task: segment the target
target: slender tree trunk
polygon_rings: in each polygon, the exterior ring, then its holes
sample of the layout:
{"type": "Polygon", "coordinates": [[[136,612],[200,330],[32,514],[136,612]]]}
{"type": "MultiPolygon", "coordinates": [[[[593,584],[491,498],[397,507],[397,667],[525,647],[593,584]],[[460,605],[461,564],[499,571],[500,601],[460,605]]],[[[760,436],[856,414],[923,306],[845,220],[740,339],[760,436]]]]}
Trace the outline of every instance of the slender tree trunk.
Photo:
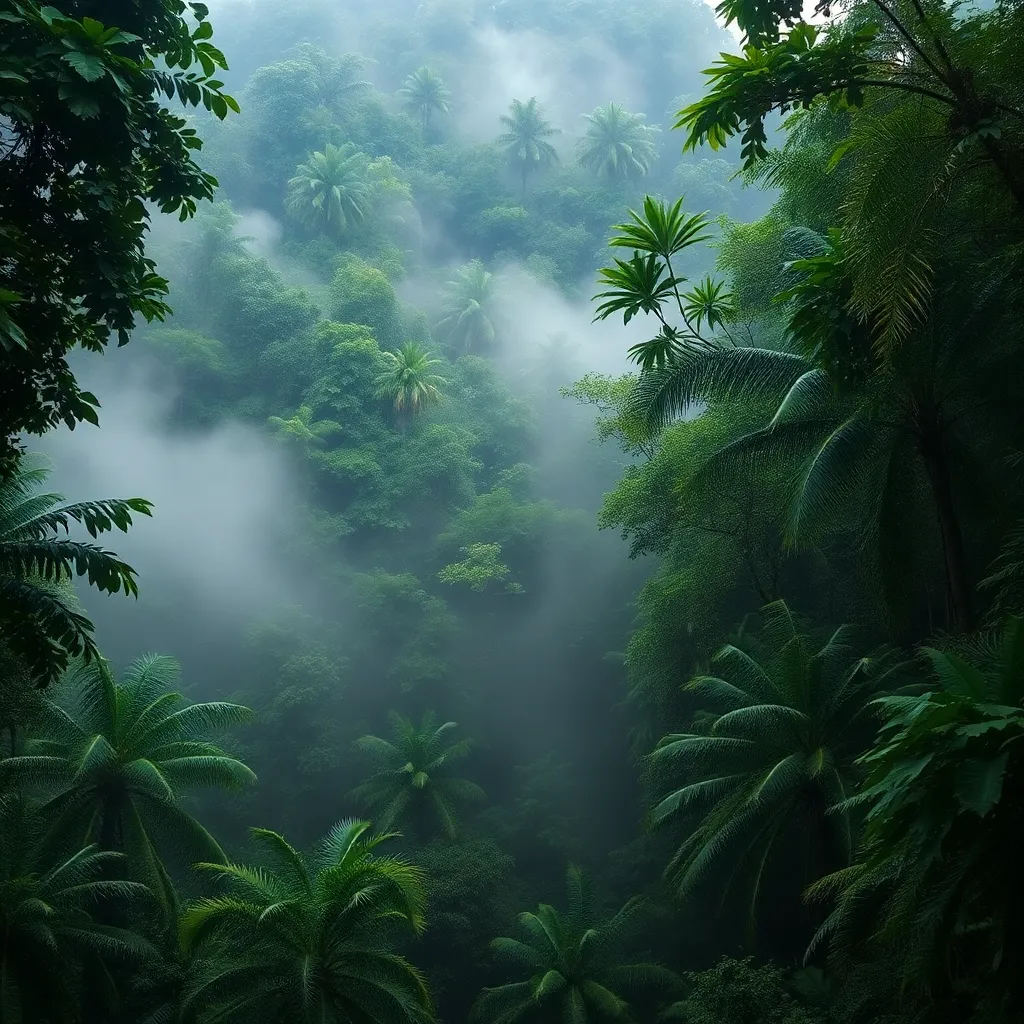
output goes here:
{"type": "Polygon", "coordinates": [[[948,462],[938,432],[922,436],[919,447],[932,493],[942,540],[946,585],[951,615],[951,627],[959,632],[970,630],[974,626],[973,603],[973,587],[969,579],[962,533],[954,502],[948,462]]]}
{"type": "Polygon", "coordinates": [[[526,195],[527,181],[527,175],[528,173],[527,166],[524,162],[522,169],[521,175],[522,179],[522,195],[524,199],[526,195]]]}

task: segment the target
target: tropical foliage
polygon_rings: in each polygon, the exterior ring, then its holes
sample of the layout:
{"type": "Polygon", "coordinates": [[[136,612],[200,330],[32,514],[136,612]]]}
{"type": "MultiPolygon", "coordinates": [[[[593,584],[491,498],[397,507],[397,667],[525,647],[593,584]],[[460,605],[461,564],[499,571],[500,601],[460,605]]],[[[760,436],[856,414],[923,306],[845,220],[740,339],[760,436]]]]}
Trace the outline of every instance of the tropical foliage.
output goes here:
{"type": "Polygon", "coordinates": [[[601,177],[612,179],[630,179],[644,177],[648,172],[657,154],[654,140],[655,128],[645,124],[644,115],[631,113],[616,103],[610,103],[583,117],[587,124],[586,133],[579,143],[578,163],[601,177]]]}
{"type": "Polygon", "coordinates": [[[651,813],[656,824],[687,816],[696,822],[669,865],[669,877],[683,896],[717,871],[743,886],[752,917],[778,845],[806,831],[813,848],[802,859],[820,873],[823,865],[846,866],[852,855],[852,824],[848,813],[834,812],[854,790],[860,773],[855,761],[874,731],[869,708],[884,679],[893,677],[894,667],[882,675],[886,660],[855,657],[849,628],[839,628],[820,649],[799,628],[788,606],[782,600],[764,608],[761,635],[749,651],[730,643],[714,655],[710,673],[694,677],[686,686],[705,710],[694,731],[665,736],[651,756],[655,777],[673,781],[651,813]]]}
{"type": "Polygon", "coordinates": [[[440,360],[432,358],[430,352],[414,342],[407,342],[396,353],[388,352],[382,353],[388,366],[377,378],[378,396],[392,401],[396,413],[414,415],[441,400],[443,387],[449,382],[444,378],[428,371],[433,367],[440,364],[440,360]]]}
{"type": "Polygon", "coordinates": [[[37,459],[19,459],[7,474],[0,477],[0,624],[3,647],[41,687],[50,684],[67,666],[70,658],[80,656],[90,660],[98,657],[91,621],[80,610],[68,583],[76,577],[85,577],[89,585],[108,594],[138,595],[136,572],[114,554],[92,543],[70,539],[71,524],[81,524],[92,537],[116,529],[126,533],[132,523],[132,513],[151,515],[151,503],[141,498],[100,500],[67,503],[61,494],[43,492],[40,488],[50,474],[46,464],[37,459]]]}
{"type": "Polygon", "coordinates": [[[470,740],[450,741],[449,734],[457,727],[454,721],[435,726],[435,716],[429,712],[424,715],[419,726],[393,711],[389,717],[392,725],[392,741],[372,735],[361,736],[357,745],[379,767],[372,777],[353,791],[352,798],[365,804],[381,828],[388,829],[405,820],[422,829],[428,811],[444,834],[453,837],[456,831],[456,808],[459,803],[484,799],[484,793],[477,784],[451,775],[451,767],[470,753],[470,740]]]}
{"type": "Polygon", "coordinates": [[[445,283],[442,292],[445,316],[437,323],[437,330],[455,347],[467,352],[484,349],[495,341],[496,333],[493,308],[495,284],[493,276],[478,259],[458,268],[454,277],[445,283]]]}
{"type": "Polygon", "coordinates": [[[117,878],[123,855],[88,845],[66,857],[48,858],[42,850],[47,819],[17,794],[0,795],[0,927],[5,940],[0,950],[0,1019],[11,1024],[27,1024],[31,1021],[72,1020],[80,1013],[85,977],[116,962],[140,963],[155,954],[136,934],[98,921],[97,909],[113,900],[119,903],[145,901],[149,893],[143,885],[117,878]]]}
{"type": "Polygon", "coordinates": [[[4,446],[0,466],[5,467],[20,432],[42,433],[62,423],[98,422],[96,396],[80,388],[68,360],[73,349],[102,352],[112,336],[125,345],[138,316],[147,322],[165,319],[168,284],[144,249],[151,218],[146,204],[185,220],[195,213],[198,201],[210,199],[218,182],[192,159],[201,142],[185,120],[163,104],[165,99],[191,108],[203,105],[221,120],[239,107],[219,80],[228,62],[213,43],[207,8],[157,0],[125,12],[101,7],[87,15],[27,0],[5,9],[0,56],[0,100],[5,126],[0,175],[0,189],[6,198],[0,228],[4,241],[0,301],[0,434],[4,446]],[[36,126],[46,123],[45,158],[36,126]]]}
{"type": "Polygon", "coordinates": [[[369,158],[350,144],[338,146],[328,143],[323,152],[313,152],[306,162],[299,165],[289,182],[286,206],[289,213],[306,226],[337,234],[350,230],[363,219],[370,192],[368,173],[369,158]]]}
{"type": "Polygon", "coordinates": [[[541,904],[535,913],[523,911],[517,919],[525,941],[501,936],[490,943],[495,955],[530,975],[529,979],[484,990],[474,1008],[474,1020],[512,1022],[523,1019],[557,1019],[583,1022],[630,1019],[629,1004],[623,993],[650,985],[671,991],[679,981],[671,972],[657,964],[630,961],[624,950],[636,929],[643,905],[632,900],[601,925],[594,922],[590,887],[578,867],[572,864],[567,871],[567,911],[563,913],[549,905],[541,904]]]}
{"type": "Polygon", "coordinates": [[[180,672],[176,661],[165,656],[148,656],[133,663],[117,681],[102,658],[74,668],[61,680],[57,702],[48,706],[42,725],[20,753],[0,763],[0,778],[25,784],[39,784],[56,792],[40,809],[50,844],[96,844],[100,850],[123,852],[129,876],[147,885],[167,909],[175,906],[175,892],[165,859],[171,853],[188,860],[225,858],[218,841],[181,805],[182,794],[198,787],[238,788],[256,780],[251,770],[210,741],[210,734],[248,720],[248,709],[224,702],[189,704],[174,689],[180,672]]]}
{"type": "Polygon", "coordinates": [[[0,13],[0,245],[0,939],[0,1018],[21,1024],[177,1024],[675,1021],[705,1024],[1016,1024],[1024,1018],[1024,900],[1019,882],[1024,588],[1024,335],[1024,30],[1020,5],[873,0],[806,11],[794,0],[722,0],[718,7],[667,0],[257,4],[222,18],[214,48],[206,5],[152,0],[65,10],[12,0],[0,13]],[[98,538],[153,510],[141,499],[71,503],[49,493],[22,436],[49,432],[41,443],[68,491],[154,493],[157,515],[114,556],[98,538]],[[134,341],[96,374],[72,350],[100,351],[134,341]],[[101,601],[97,591],[137,593],[131,562],[144,572],[142,601],[101,601]],[[228,119],[227,58],[246,116],[228,119]],[[187,687],[171,658],[131,659],[152,646],[181,654],[187,687]],[[677,110],[678,146],[655,144],[677,110]],[[195,221],[161,229],[155,210],[195,221]],[[373,823],[334,821],[359,807],[373,823]],[[369,736],[390,712],[394,735],[369,736]]]}
{"type": "Polygon", "coordinates": [[[424,980],[417,970],[390,949],[396,935],[403,930],[417,934],[424,926],[423,873],[401,859],[375,852],[391,836],[368,834],[369,823],[346,819],[334,826],[311,855],[303,855],[278,834],[261,828],[252,832],[272,866],[260,868],[231,863],[200,865],[224,884],[226,894],[199,900],[186,908],[182,921],[183,942],[198,960],[198,969],[183,1001],[186,1009],[214,1002],[220,1021],[278,1021],[373,1020],[393,1024],[431,1020],[430,1002],[424,980]]]}
{"type": "Polygon", "coordinates": [[[421,67],[407,77],[399,93],[406,108],[420,118],[424,131],[430,127],[433,114],[449,114],[451,96],[439,75],[427,67],[421,67]]]}
{"type": "Polygon", "coordinates": [[[501,115],[500,121],[506,130],[498,140],[509,162],[520,174],[524,196],[526,191],[528,176],[532,173],[559,163],[558,153],[548,139],[559,133],[543,115],[535,96],[527,101],[513,100],[508,114],[501,115]]]}

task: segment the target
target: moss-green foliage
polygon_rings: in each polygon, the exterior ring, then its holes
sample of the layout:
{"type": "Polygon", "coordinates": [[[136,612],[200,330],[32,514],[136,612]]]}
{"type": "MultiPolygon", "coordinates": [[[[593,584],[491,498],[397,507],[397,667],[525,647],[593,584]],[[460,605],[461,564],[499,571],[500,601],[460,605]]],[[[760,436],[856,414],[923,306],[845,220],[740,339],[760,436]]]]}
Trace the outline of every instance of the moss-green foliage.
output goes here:
{"type": "Polygon", "coordinates": [[[687,991],[686,997],[670,1006],[664,1014],[664,1019],[687,1024],[713,1024],[724,1020],[740,1024],[822,1024],[829,1019],[825,1012],[799,995],[799,988],[774,966],[758,965],[749,959],[739,960],[724,958],[713,967],[703,971],[689,973],[684,980],[687,991]]]}
{"type": "Polygon", "coordinates": [[[501,553],[501,544],[475,543],[460,549],[460,554],[464,556],[463,560],[446,565],[438,574],[438,579],[447,584],[468,586],[470,590],[481,593],[491,590],[507,593],[522,593],[522,586],[509,578],[511,570],[499,561],[501,553]]]}
{"type": "MultiPolygon", "coordinates": [[[[338,5],[265,0],[225,27],[245,116],[222,127],[199,115],[205,159],[222,180],[221,200],[175,233],[155,231],[149,251],[169,280],[177,319],[143,329],[125,358],[156,366],[175,389],[166,424],[183,444],[223,429],[259,434],[285,488],[281,530],[248,546],[237,576],[257,621],[211,613],[182,644],[192,703],[177,694],[173,662],[156,658],[111,676],[67,590],[72,571],[105,590],[135,586],[129,567],[57,530],[122,528],[148,504],[105,502],[56,511],[0,458],[0,908],[3,1023],[402,1024],[438,1019],[503,1024],[616,1020],[798,1024],[1011,1024],[1024,1016],[1020,800],[1021,671],[1020,578],[1021,477],[1022,28],[1019,8],[864,0],[824,29],[802,23],[796,0],[726,0],[718,11],[747,34],[743,52],[698,75],[728,43],[704,5],[663,0],[403,0],[340,10],[360,55],[338,52],[338,5]],[[521,58],[539,84],[485,125],[486,93],[521,58]],[[517,970],[492,975],[486,942],[538,901],[518,940],[497,941],[517,970]],[[567,862],[587,864],[600,882],[594,908],[575,869],[566,912],[552,907],[567,862]],[[682,107],[680,126],[715,149],[680,155],[665,112],[682,107]],[[55,691],[35,690],[80,649],[91,656],[55,691]],[[207,732],[241,719],[244,704],[256,719],[215,746],[207,732]],[[330,825],[362,802],[377,823],[330,825]],[[308,857],[256,820],[319,847],[308,857]],[[767,112],[791,114],[771,140],[767,112]],[[636,956],[623,932],[641,923],[636,956]],[[375,735],[392,711],[394,739],[375,735]],[[175,893],[192,901],[177,922],[175,893]]],[[[173,151],[192,129],[157,115],[167,133],[121,137],[112,113],[95,132],[88,98],[152,107],[162,93],[121,92],[111,75],[131,41],[20,3],[0,35],[1,171],[17,186],[1,218],[0,338],[14,427],[91,417],[93,402],[61,374],[67,347],[162,312],[162,289],[135,243],[146,221],[124,193],[205,195],[213,185],[173,151]],[[146,138],[170,159],[138,163],[146,138]]],[[[209,610],[167,591],[165,621],[130,620],[129,639],[209,610]]],[[[183,49],[219,66],[201,4],[183,49]]],[[[239,526],[198,497],[195,540],[239,526]]],[[[149,36],[158,15],[178,38],[178,14],[147,0],[131,16],[149,36]]]]}

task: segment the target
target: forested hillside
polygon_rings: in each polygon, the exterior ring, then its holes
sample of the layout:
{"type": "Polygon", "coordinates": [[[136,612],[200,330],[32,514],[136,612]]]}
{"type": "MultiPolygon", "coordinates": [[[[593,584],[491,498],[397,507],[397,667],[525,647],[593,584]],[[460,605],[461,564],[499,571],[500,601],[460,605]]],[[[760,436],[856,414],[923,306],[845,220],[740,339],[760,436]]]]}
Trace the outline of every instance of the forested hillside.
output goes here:
{"type": "Polygon", "coordinates": [[[1024,12],[1014,0],[988,8],[921,0],[799,7],[787,0],[429,0],[370,4],[225,0],[219,3],[0,0],[0,1024],[355,1024],[679,1021],[683,1024],[1001,1024],[1024,1020],[1024,890],[1016,880],[1024,773],[1024,347],[1024,12]]]}

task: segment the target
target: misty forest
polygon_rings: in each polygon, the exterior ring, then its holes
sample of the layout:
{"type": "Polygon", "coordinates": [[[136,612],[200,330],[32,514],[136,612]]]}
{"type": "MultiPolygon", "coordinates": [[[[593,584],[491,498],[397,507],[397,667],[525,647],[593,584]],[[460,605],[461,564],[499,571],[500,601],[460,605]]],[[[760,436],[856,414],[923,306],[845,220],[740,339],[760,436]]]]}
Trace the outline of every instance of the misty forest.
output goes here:
{"type": "Polygon", "coordinates": [[[1024,2],[1014,0],[570,0],[300,0],[0,0],[0,1024],[1013,1024],[1024,1015],[1024,389],[1024,2]]]}

